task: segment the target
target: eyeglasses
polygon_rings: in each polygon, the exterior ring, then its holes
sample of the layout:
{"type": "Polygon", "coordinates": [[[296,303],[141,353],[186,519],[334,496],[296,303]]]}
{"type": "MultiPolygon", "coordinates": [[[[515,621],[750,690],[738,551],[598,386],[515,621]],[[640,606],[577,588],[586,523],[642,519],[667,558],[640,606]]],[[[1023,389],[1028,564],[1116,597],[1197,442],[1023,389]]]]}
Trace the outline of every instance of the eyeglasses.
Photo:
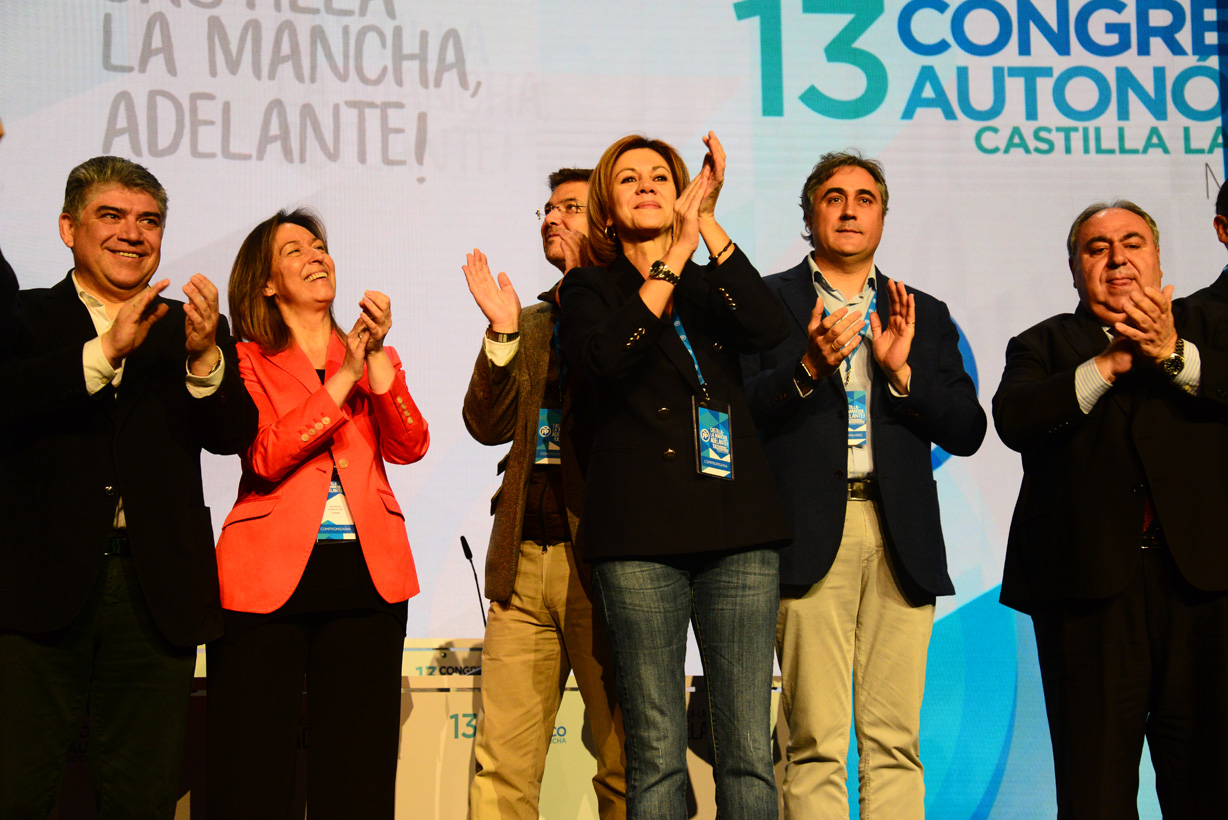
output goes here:
{"type": "Polygon", "coordinates": [[[536,215],[540,221],[556,210],[561,210],[565,216],[577,216],[585,212],[586,206],[573,202],[569,202],[561,205],[555,205],[551,203],[547,203],[544,207],[537,210],[536,215]]]}

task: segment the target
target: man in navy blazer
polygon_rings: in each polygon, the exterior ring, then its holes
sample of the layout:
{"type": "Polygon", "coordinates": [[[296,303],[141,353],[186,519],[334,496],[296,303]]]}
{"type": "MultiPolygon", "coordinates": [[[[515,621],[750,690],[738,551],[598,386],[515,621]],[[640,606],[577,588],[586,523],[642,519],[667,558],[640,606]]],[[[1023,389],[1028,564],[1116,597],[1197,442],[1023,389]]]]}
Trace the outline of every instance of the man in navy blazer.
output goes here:
{"type": "MultiPolygon", "coordinates": [[[[1220,187],[1216,200],[1213,224],[1217,239],[1228,248],[1228,181],[1220,187]]],[[[1191,294],[1189,298],[1203,298],[1223,303],[1228,301],[1228,266],[1225,267],[1215,281],[1210,285],[1191,294]]]]}
{"type": "Polygon", "coordinates": [[[987,422],[958,349],[958,332],[944,303],[886,278],[873,265],[889,198],[880,164],[853,153],[830,153],[819,160],[802,189],[801,206],[813,251],[800,265],[765,279],[785,305],[791,320],[788,340],[766,353],[744,357],[748,400],[793,525],[794,542],[781,553],[781,598],[776,638],[783,680],[783,706],[790,733],[783,793],[786,818],[842,816],[847,812],[846,761],[850,721],[855,707],[860,750],[862,815],[904,820],[924,817],[924,785],[917,738],[935,596],[955,593],[948,574],[931,457],[932,443],[955,455],[972,455],[983,440],[987,422]]]}

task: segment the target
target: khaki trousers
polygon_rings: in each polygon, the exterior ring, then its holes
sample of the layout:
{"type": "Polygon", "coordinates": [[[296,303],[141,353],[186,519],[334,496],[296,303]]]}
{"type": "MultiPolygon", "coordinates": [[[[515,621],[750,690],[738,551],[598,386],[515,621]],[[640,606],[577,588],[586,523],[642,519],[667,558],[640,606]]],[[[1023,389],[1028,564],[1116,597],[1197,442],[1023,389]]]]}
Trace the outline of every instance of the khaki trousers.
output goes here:
{"type": "Polygon", "coordinates": [[[482,705],[475,742],[475,776],[469,792],[470,817],[474,820],[538,820],[540,788],[557,712],[569,673],[574,672],[585,707],[598,769],[593,781],[601,820],[623,820],[626,815],[622,718],[617,707],[610,651],[601,622],[595,618],[590,595],[569,545],[544,546],[528,540],[522,543],[514,591],[506,604],[491,601],[483,648],[482,675],[482,705]]]}
{"type": "Polygon", "coordinates": [[[924,817],[924,784],[918,737],[927,652],[933,621],[934,605],[912,606],[902,593],[884,541],[877,511],[873,501],[849,500],[841,545],[832,568],[820,582],[808,588],[783,587],[777,625],[777,647],[782,673],[782,705],[790,733],[782,794],[786,818],[793,820],[849,818],[846,774],[850,719],[855,729],[859,756],[860,817],[864,820],[911,820],[924,817]]]}

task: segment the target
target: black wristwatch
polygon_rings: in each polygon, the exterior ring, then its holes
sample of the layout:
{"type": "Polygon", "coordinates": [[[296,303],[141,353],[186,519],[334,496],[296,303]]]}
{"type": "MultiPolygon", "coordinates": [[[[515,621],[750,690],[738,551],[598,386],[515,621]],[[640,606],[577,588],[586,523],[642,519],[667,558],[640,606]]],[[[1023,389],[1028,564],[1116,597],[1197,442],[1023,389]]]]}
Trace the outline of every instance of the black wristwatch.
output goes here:
{"type": "Polygon", "coordinates": [[[1181,373],[1185,366],[1184,351],[1184,340],[1178,336],[1175,345],[1174,353],[1160,363],[1163,372],[1171,378],[1174,378],[1181,373]]]}
{"type": "Polygon", "coordinates": [[[651,264],[648,278],[666,281],[676,287],[680,281],[679,275],[670,269],[661,259],[651,264]]]}
{"type": "Polygon", "coordinates": [[[498,332],[493,330],[489,325],[484,334],[488,340],[498,343],[507,343],[517,339],[520,335],[518,330],[507,333],[498,332]]]}
{"type": "Polygon", "coordinates": [[[798,360],[795,366],[793,378],[797,385],[802,388],[810,388],[814,386],[816,382],[813,374],[808,369],[805,364],[804,357],[798,360]]]}

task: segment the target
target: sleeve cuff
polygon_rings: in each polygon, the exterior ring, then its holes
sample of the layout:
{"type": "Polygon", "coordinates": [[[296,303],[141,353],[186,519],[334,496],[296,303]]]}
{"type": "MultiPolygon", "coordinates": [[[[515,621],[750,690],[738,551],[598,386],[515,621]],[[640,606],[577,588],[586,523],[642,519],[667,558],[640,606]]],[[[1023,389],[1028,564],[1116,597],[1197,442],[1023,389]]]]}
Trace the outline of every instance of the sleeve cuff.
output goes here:
{"type": "Polygon", "coordinates": [[[1075,370],[1075,390],[1080,408],[1084,415],[1089,414],[1101,397],[1113,386],[1103,378],[1098,369],[1094,359],[1088,359],[1075,370]]]}
{"type": "Polygon", "coordinates": [[[90,395],[96,394],[113,381],[117,370],[112,367],[102,350],[101,337],[96,336],[83,345],[82,354],[83,370],[86,389],[90,395]]]}
{"type": "Polygon", "coordinates": [[[1201,360],[1198,348],[1187,338],[1184,342],[1184,367],[1173,379],[1173,383],[1186,392],[1195,395],[1199,392],[1201,381],[1201,360]]]}
{"type": "Polygon", "coordinates": [[[185,381],[189,394],[198,399],[207,397],[215,393],[222,383],[225,371],[225,357],[219,348],[219,359],[216,367],[207,376],[197,376],[191,373],[185,359],[185,381]]]}
{"type": "Polygon", "coordinates": [[[890,379],[887,380],[889,392],[893,397],[902,399],[908,397],[911,393],[911,372],[908,381],[905,386],[906,393],[897,392],[890,380],[890,379]]]}
{"type": "Polygon", "coordinates": [[[484,336],[484,348],[487,358],[494,367],[506,367],[514,357],[519,347],[519,337],[508,342],[496,342],[484,336]]]}

